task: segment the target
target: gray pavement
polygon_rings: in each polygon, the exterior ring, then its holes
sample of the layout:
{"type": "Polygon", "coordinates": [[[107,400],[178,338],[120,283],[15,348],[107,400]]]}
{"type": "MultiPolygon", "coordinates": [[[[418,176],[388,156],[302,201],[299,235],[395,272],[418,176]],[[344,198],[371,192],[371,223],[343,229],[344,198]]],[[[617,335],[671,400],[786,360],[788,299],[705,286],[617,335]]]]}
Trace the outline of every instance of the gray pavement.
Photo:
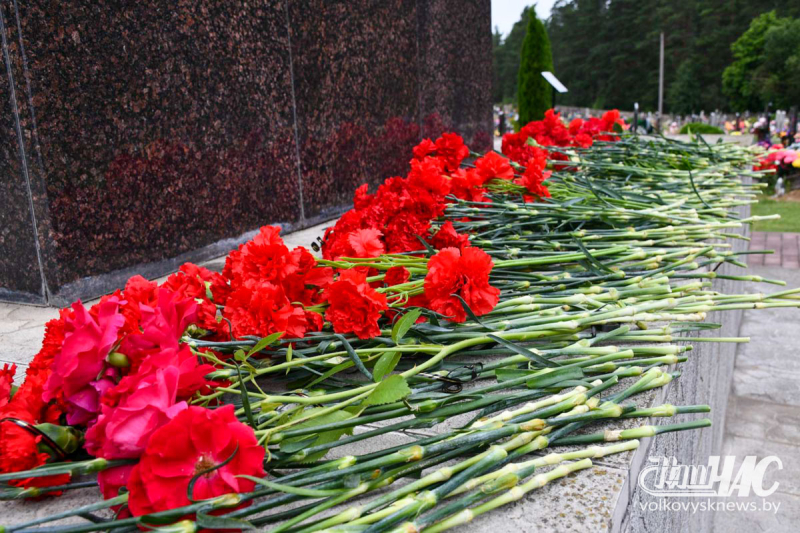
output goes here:
{"type": "MultiPolygon", "coordinates": [[[[729,398],[722,454],[737,456],[737,467],[746,455],[756,455],[759,459],[772,455],[778,456],[783,464],[783,470],[770,469],[763,484],[766,489],[774,482],[779,482],[777,491],[768,498],[768,502],[781,504],[777,512],[753,511],[716,511],[714,518],[714,533],[739,532],[789,533],[798,531],[800,519],[800,352],[800,309],[775,308],[745,313],[739,335],[751,337],[752,342],[738,345],[731,394],[729,398]]],[[[768,278],[785,280],[788,287],[800,287],[800,270],[766,266],[748,268],[751,273],[768,278]]],[[[748,285],[749,292],[776,292],[785,288],[772,285],[748,285]]],[[[741,498],[733,496],[728,501],[761,503],[759,497],[741,498]]]]}

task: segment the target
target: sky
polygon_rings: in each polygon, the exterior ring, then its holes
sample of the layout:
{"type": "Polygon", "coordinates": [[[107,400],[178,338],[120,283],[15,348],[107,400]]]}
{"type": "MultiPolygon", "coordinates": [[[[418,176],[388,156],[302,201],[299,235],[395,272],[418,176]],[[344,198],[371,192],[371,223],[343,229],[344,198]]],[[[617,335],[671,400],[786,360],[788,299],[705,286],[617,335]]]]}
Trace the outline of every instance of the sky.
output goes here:
{"type": "Polygon", "coordinates": [[[525,6],[536,4],[536,13],[540,19],[546,19],[550,16],[550,12],[555,0],[492,0],[492,30],[494,31],[495,26],[499,28],[500,32],[506,37],[509,33],[514,23],[520,19],[520,14],[525,6]]]}

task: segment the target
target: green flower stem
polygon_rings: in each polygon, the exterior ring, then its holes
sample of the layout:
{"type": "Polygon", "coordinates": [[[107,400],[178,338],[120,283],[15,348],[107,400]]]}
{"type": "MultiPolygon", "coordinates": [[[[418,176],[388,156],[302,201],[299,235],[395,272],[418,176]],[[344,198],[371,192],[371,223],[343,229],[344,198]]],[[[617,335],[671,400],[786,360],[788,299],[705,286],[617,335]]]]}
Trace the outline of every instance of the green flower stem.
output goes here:
{"type": "Polygon", "coordinates": [[[561,465],[544,474],[539,474],[525,484],[513,487],[505,493],[477,507],[465,509],[452,517],[426,528],[426,533],[438,533],[469,522],[476,517],[509,503],[519,500],[527,493],[542,487],[554,480],[568,475],[576,471],[591,467],[593,462],[589,459],[583,459],[578,461],[561,465]]]}

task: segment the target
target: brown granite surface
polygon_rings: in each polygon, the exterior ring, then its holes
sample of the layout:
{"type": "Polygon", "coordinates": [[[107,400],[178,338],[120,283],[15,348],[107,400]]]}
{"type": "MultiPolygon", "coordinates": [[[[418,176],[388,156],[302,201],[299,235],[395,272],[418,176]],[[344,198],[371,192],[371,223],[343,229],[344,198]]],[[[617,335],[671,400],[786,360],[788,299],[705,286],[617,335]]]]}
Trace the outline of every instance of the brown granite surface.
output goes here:
{"type": "Polygon", "coordinates": [[[0,121],[0,223],[0,298],[20,299],[15,294],[60,305],[75,297],[91,297],[115,288],[134,270],[157,276],[198,254],[223,253],[260,224],[277,223],[299,228],[336,214],[349,204],[354,187],[406,172],[411,147],[424,135],[436,135],[447,128],[462,131],[474,147],[484,147],[490,128],[490,1],[394,0],[348,2],[327,0],[217,1],[209,0],[145,0],[137,2],[78,0],[67,2],[2,0],[4,68],[0,81],[4,116],[0,121]],[[36,234],[43,264],[36,258],[36,234]]]}
{"type": "MultiPolygon", "coordinates": [[[[0,154],[0,236],[0,298],[24,301],[41,301],[44,297],[40,270],[37,255],[27,177],[24,166],[17,133],[18,119],[7,69],[0,67],[0,154]]],[[[5,29],[8,20],[5,6],[0,6],[0,34],[4,61],[8,54],[8,44],[5,29]]]]}

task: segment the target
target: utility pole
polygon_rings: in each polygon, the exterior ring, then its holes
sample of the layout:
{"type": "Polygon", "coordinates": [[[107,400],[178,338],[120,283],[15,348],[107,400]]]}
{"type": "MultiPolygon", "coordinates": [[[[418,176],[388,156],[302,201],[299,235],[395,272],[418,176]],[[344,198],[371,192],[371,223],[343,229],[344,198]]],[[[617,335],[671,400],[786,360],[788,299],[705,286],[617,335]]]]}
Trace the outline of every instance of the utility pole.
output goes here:
{"type": "Polygon", "coordinates": [[[657,128],[660,133],[661,131],[661,124],[663,113],[663,96],[664,74],[664,33],[660,32],[660,52],[659,75],[658,104],[657,128]]]}

